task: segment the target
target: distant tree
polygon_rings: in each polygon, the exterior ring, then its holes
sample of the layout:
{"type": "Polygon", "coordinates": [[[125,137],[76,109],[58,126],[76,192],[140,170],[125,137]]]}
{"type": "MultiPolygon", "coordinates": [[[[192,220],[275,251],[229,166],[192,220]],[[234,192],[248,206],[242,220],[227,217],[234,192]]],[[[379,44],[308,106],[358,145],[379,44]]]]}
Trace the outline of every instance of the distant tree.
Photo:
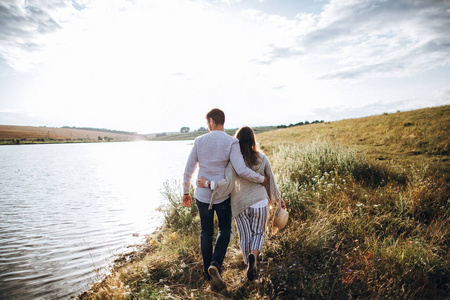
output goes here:
{"type": "Polygon", "coordinates": [[[201,132],[205,132],[208,130],[204,127],[201,127],[196,131],[201,132]]]}
{"type": "Polygon", "coordinates": [[[98,136],[98,140],[101,141],[103,141],[103,138],[100,136],[98,136]]]}
{"type": "Polygon", "coordinates": [[[182,127],[180,130],[181,133],[188,133],[190,130],[190,128],[188,127],[182,127]]]}

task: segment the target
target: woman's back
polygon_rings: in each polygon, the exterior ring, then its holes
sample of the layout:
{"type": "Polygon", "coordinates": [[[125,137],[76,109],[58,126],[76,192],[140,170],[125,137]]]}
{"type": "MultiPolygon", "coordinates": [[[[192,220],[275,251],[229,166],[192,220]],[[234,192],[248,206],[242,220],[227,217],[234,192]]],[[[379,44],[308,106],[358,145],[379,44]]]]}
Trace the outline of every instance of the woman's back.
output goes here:
{"type": "MultiPolygon", "coordinates": [[[[231,193],[231,201],[232,213],[233,217],[254,204],[258,202],[269,198],[267,190],[263,185],[249,181],[241,177],[237,176],[234,183],[234,187],[231,193]]],[[[268,158],[262,153],[258,153],[259,155],[258,163],[250,168],[262,175],[265,175],[266,167],[268,162],[268,158]]],[[[273,176],[273,174],[266,174],[269,176],[273,176]]]]}

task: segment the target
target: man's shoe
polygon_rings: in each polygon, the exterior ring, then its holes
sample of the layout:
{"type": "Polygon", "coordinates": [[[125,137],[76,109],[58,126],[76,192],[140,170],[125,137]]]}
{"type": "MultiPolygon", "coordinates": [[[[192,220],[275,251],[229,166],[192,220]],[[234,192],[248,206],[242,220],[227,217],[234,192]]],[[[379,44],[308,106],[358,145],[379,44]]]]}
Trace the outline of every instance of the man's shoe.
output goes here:
{"type": "Polygon", "coordinates": [[[216,265],[212,264],[208,269],[208,272],[211,277],[211,285],[212,289],[216,291],[220,291],[224,289],[226,287],[225,283],[222,278],[219,271],[218,267],[216,265]]]}
{"type": "Polygon", "coordinates": [[[256,277],[256,269],[257,271],[256,262],[256,258],[254,254],[252,253],[250,253],[248,257],[248,262],[247,277],[249,281],[253,281],[256,277]]]}

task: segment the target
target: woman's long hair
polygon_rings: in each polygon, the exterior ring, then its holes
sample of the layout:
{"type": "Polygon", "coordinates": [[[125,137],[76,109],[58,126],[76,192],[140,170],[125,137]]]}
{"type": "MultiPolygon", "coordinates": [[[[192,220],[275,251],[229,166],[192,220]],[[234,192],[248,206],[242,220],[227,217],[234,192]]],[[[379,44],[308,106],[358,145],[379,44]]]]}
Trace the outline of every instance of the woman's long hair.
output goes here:
{"type": "Polygon", "coordinates": [[[246,127],[246,126],[241,128],[236,132],[235,136],[239,141],[241,152],[243,156],[245,164],[250,168],[258,164],[259,155],[258,154],[259,150],[256,143],[255,136],[253,131],[250,127],[246,127]]]}

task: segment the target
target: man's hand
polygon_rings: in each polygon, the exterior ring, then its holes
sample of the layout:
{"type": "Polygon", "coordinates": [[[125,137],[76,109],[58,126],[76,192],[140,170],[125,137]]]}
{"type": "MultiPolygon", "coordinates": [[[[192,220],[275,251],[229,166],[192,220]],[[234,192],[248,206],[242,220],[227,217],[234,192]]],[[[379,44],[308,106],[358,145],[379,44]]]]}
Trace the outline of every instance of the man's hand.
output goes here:
{"type": "Polygon", "coordinates": [[[268,179],[266,175],[264,175],[264,180],[262,184],[263,186],[267,186],[268,182],[268,179]]]}
{"type": "Polygon", "coordinates": [[[191,202],[192,200],[190,194],[186,194],[188,195],[183,195],[183,204],[184,206],[189,208],[190,206],[191,208],[191,202]]]}

